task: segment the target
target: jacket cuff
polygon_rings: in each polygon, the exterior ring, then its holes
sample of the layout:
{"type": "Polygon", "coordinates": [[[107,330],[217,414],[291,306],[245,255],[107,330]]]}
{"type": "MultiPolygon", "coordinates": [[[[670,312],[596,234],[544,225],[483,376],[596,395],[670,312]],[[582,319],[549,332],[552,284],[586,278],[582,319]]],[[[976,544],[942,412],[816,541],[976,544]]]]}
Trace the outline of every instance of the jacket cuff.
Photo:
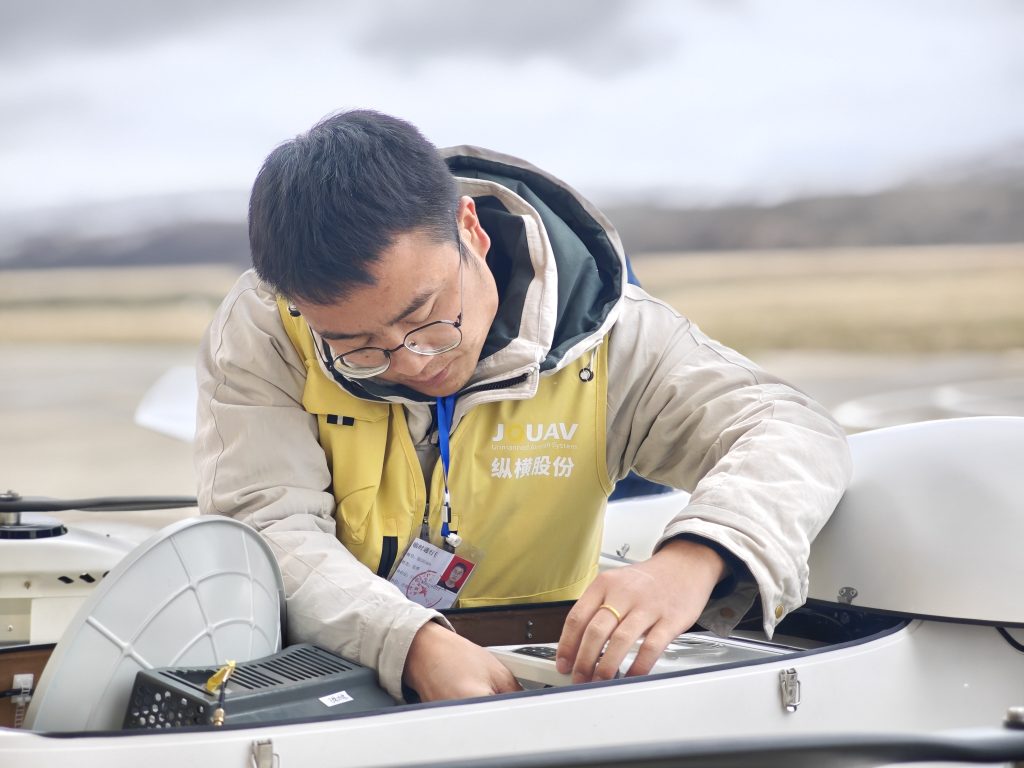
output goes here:
{"type": "Polygon", "coordinates": [[[758,595],[758,586],[751,577],[750,581],[739,581],[732,592],[726,597],[719,599],[711,599],[696,622],[701,626],[719,636],[726,637],[731,633],[753,605],[758,595]]]}
{"type": "Polygon", "coordinates": [[[725,563],[726,573],[711,592],[708,602],[697,621],[699,625],[721,636],[727,636],[742,619],[752,606],[758,594],[757,583],[746,564],[730,550],[719,542],[701,535],[692,533],[682,533],[667,538],[658,544],[659,548],[669,541],[681,540],[694,542],[706,546],[716,552],[725,563]]]}
{"type": "Polygon", "coordinates": [[[728,597],[734,592],[741,581],[753,582],[753,578],[745,563],[724,546],[713,540],[698,534],[688,533],[682,533],[665,540],[659,544],[659,547],[670,541],[688,541],[706,546],[718,554],[724,562],[726,571],[724,576],[716,585],[712,591],[710,596],[712,600],[728,597]]]}
{"type": "Polygon", "coordinates": [[[738,582],[731,596],[723,597],[724,603],[719,604],[719,599],[710,600],[702,616],[701,624],[711,629],[709,610],[731,609],[737,615],[731,616],[719,615],[714,621],[716,633],[728,625],[735,626],[752,604],[754,598],[759,597],[763,611],[763,630],[770,639],[778,622],[806,601],[807,580],[805,560],[802,566],[786,560],[774,562],[767,547],[749,533],[744,534],[713,519],[722,511],[717,508],[691,504],[687,508],[688,517],[670,523],[660,542],[685,534],[697,535],[719,543],[744,564],[745,572],[738,572],[738,582]],[[749,592],[743,577],[749,573],[749,592]]]}
{"type": "Polygon", "coordinates": [[[420,701],[417,693],[403,683],[404,669],[409,650],[416,634],[429,621],[435,621],[450,630],[455,631],[443,615],[410,602],[408,606],[410,610],[404,616],[394,619],[383,645],[377,665],[380,685],[398,702],[413,703],[420,701]]]}

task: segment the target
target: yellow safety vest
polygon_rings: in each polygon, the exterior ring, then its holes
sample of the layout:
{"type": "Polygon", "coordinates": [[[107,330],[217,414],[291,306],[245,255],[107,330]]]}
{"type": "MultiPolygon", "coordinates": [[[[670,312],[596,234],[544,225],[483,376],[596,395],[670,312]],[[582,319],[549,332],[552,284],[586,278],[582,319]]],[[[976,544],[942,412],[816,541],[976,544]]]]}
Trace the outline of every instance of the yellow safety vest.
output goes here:
{"type": "MultiPolygon", "coordinates": [[[[592,357],[589,353],[555,374],[543,377],[534,398],[480,404],[465,414],[451,435],[449,483],[453,529],[481,556],[457,603],[460,607],[577,599],[596,574],[606,501],[612,487],[606,464],[606,344],[592,357]],[[585,382],[579,375],[584,366],[592,369],[594,378],[585,382]]],[[[305,319],[289,316],[286,302],[279,300],[279,311],[289,337],[303,359],[307,374],[302,403],[305,410],[317,416],[320,440],[331,472],[339,540],[365,565],[384,577],[420,532],[427,503],[425,483],[401,404],[361,400],[345,391],[322,371],[305,319]]],[[[444,496],[441,461],[433,470],[429,507],[430,540],[440,547],[441,504],[444,496]]]]}

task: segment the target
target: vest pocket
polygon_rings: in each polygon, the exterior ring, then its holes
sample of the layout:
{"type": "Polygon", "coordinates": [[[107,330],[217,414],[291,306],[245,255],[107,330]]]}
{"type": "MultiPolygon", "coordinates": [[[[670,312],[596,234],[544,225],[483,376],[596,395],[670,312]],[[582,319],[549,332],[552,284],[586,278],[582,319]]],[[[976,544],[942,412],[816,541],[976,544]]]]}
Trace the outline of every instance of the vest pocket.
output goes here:
{"type": "Polygon", "coordinates": [[[386,408],[381,416],[370,420],[342,413],[318,413],[319,440],[324,450],[332,476],[333,494],[335,498],[338,537],[345,545],[362,545],[369,535],[370,517],[375,505],[386,453],[387,425],[386,408]]]}
{"type": "Polygon", "coordinates": [[[319,436],[332,476],[332,490],[336,505],[335,513],[337,537],[352,554],[372,571],[388,574],[414,528],[418,529],[424,504],[422,481],[417,485],[415,475],[421,471],[407,435],[407,429],[400,406],[359,403],[350,408],[346,402],[344,408],[326,408],[318,414],[319,436]]]}
{"type": "Polygon", "coordinates": [[[373,509],[377,488],[371,487],[347,495],[337,500],[336,516],[338,537],[345,545],[362,545],[367,537],[369,526],[370,514],[373,509]]]}

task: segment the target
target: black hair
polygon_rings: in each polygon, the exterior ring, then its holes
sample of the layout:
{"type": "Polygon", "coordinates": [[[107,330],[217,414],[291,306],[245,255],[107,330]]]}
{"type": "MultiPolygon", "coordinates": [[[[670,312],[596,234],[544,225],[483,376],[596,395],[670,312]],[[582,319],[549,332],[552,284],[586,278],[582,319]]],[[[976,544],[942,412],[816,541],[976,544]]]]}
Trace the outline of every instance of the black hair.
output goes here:
{"type": "Polygon", "coordinates": [[[249,203],[249,237],[253,264],[259,276],[287,298],[327,305],[345,296],[354,287],[375,284],[369,269],[399,235],[421,230],[438,242],[455,241],[457,192],[454,179],[437,150],[410,122],[365,109],[330,115],[307,132],[277,147],[266,159],[254,183],[249,203]]]}

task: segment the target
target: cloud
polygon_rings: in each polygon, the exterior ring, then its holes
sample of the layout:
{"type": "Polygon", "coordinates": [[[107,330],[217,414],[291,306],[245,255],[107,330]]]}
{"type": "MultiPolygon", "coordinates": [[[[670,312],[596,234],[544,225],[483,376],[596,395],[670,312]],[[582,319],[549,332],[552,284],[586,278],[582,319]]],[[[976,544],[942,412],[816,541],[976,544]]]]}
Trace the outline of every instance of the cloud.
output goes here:
{"type": "Polygon", "coordinates": [[[540,58],[600,76],[640,68],[670,51],[674,42],[643,18],[643,10],[651,3],[622,0],[588,0],[584,2],[537,0],[484,4],[467,0],[448,0],[428,3],[421,0],[381,0],[370,7],[346,0],[294,0],[286,5],[269,0],[91,0],[82,3],[63,0],[34,0],[30,3],[0,3],[0,61],[28,61],[80,53],[110,53],[119,49],[143,47],[175,37],[183,37],[206,29],[261,17],[305,18],[319,26],[337,29],[337,45],[401,67],[442,59],[486,58],[513,64],[540,58]]]}
{"type": "Polygon", "coordinates": [[[475,143],[526,158],[597,198],[644,193],[652,188],[687,195],[702,202],[755,196],[776,199],[798,192],[878,188],[955,159],[992,150],[1024,135],[1024,7],[999,0],[834,0],[826,5],[813,0],[689,0],[591,0],[527,0],[502,5],[454,0],[303,1],[286,5],[245,2],[91,0],[87,5],[39,0],[36,5],[0,4],[0,210],[197,189],[246,188],[269,149],[339,108],[372,107],[413,120],[437,145],[475,143]],[[5,63],[13,41],[23,59],[5,63]]]}
{"type": "Polygon", "coordinates": [[[388,12],[374,15],[356,35],[355,44],[360,52],[405,66],[441,59],[485,58],[515,65],[534,59],[546,59],[583,72],[601,76],[642,68],[671,52],[675,42],[641,19],[644,3],[621,0],[591,0],[585,3],[544,0],[519,0],[513,3],[481,3],[474,0],[452,0],[442,3],[426,3],[421,0],[395,0],[387,4],[388,12]]]}
{"type": "MultiPolygon", "coordinates": [[[[241,14],[255,15],[272,11],[280,5],[270,0],[147,0],[89,0],[81,2],[64,0],[32,0],[28,2],[0,2],[0,60],[28,60],[83,51],[108,51],[113,48],[143,45],[237,17],[241,14]]],[[[298,0],[288,7],[303,4],[298,0]]]]}
{"type": "Polygon", "coordinates": [[[94,106],[94,100],[74,87],[65,85],[45,92],[22,91],[13,93],[0,91],[0,114],[17,117],[0,121],[0,144],[7,146],[38,141],[40,131],[48,131],[51,126],[65,124],[72,115],[79,120],[88,115],[94,106]]]}

